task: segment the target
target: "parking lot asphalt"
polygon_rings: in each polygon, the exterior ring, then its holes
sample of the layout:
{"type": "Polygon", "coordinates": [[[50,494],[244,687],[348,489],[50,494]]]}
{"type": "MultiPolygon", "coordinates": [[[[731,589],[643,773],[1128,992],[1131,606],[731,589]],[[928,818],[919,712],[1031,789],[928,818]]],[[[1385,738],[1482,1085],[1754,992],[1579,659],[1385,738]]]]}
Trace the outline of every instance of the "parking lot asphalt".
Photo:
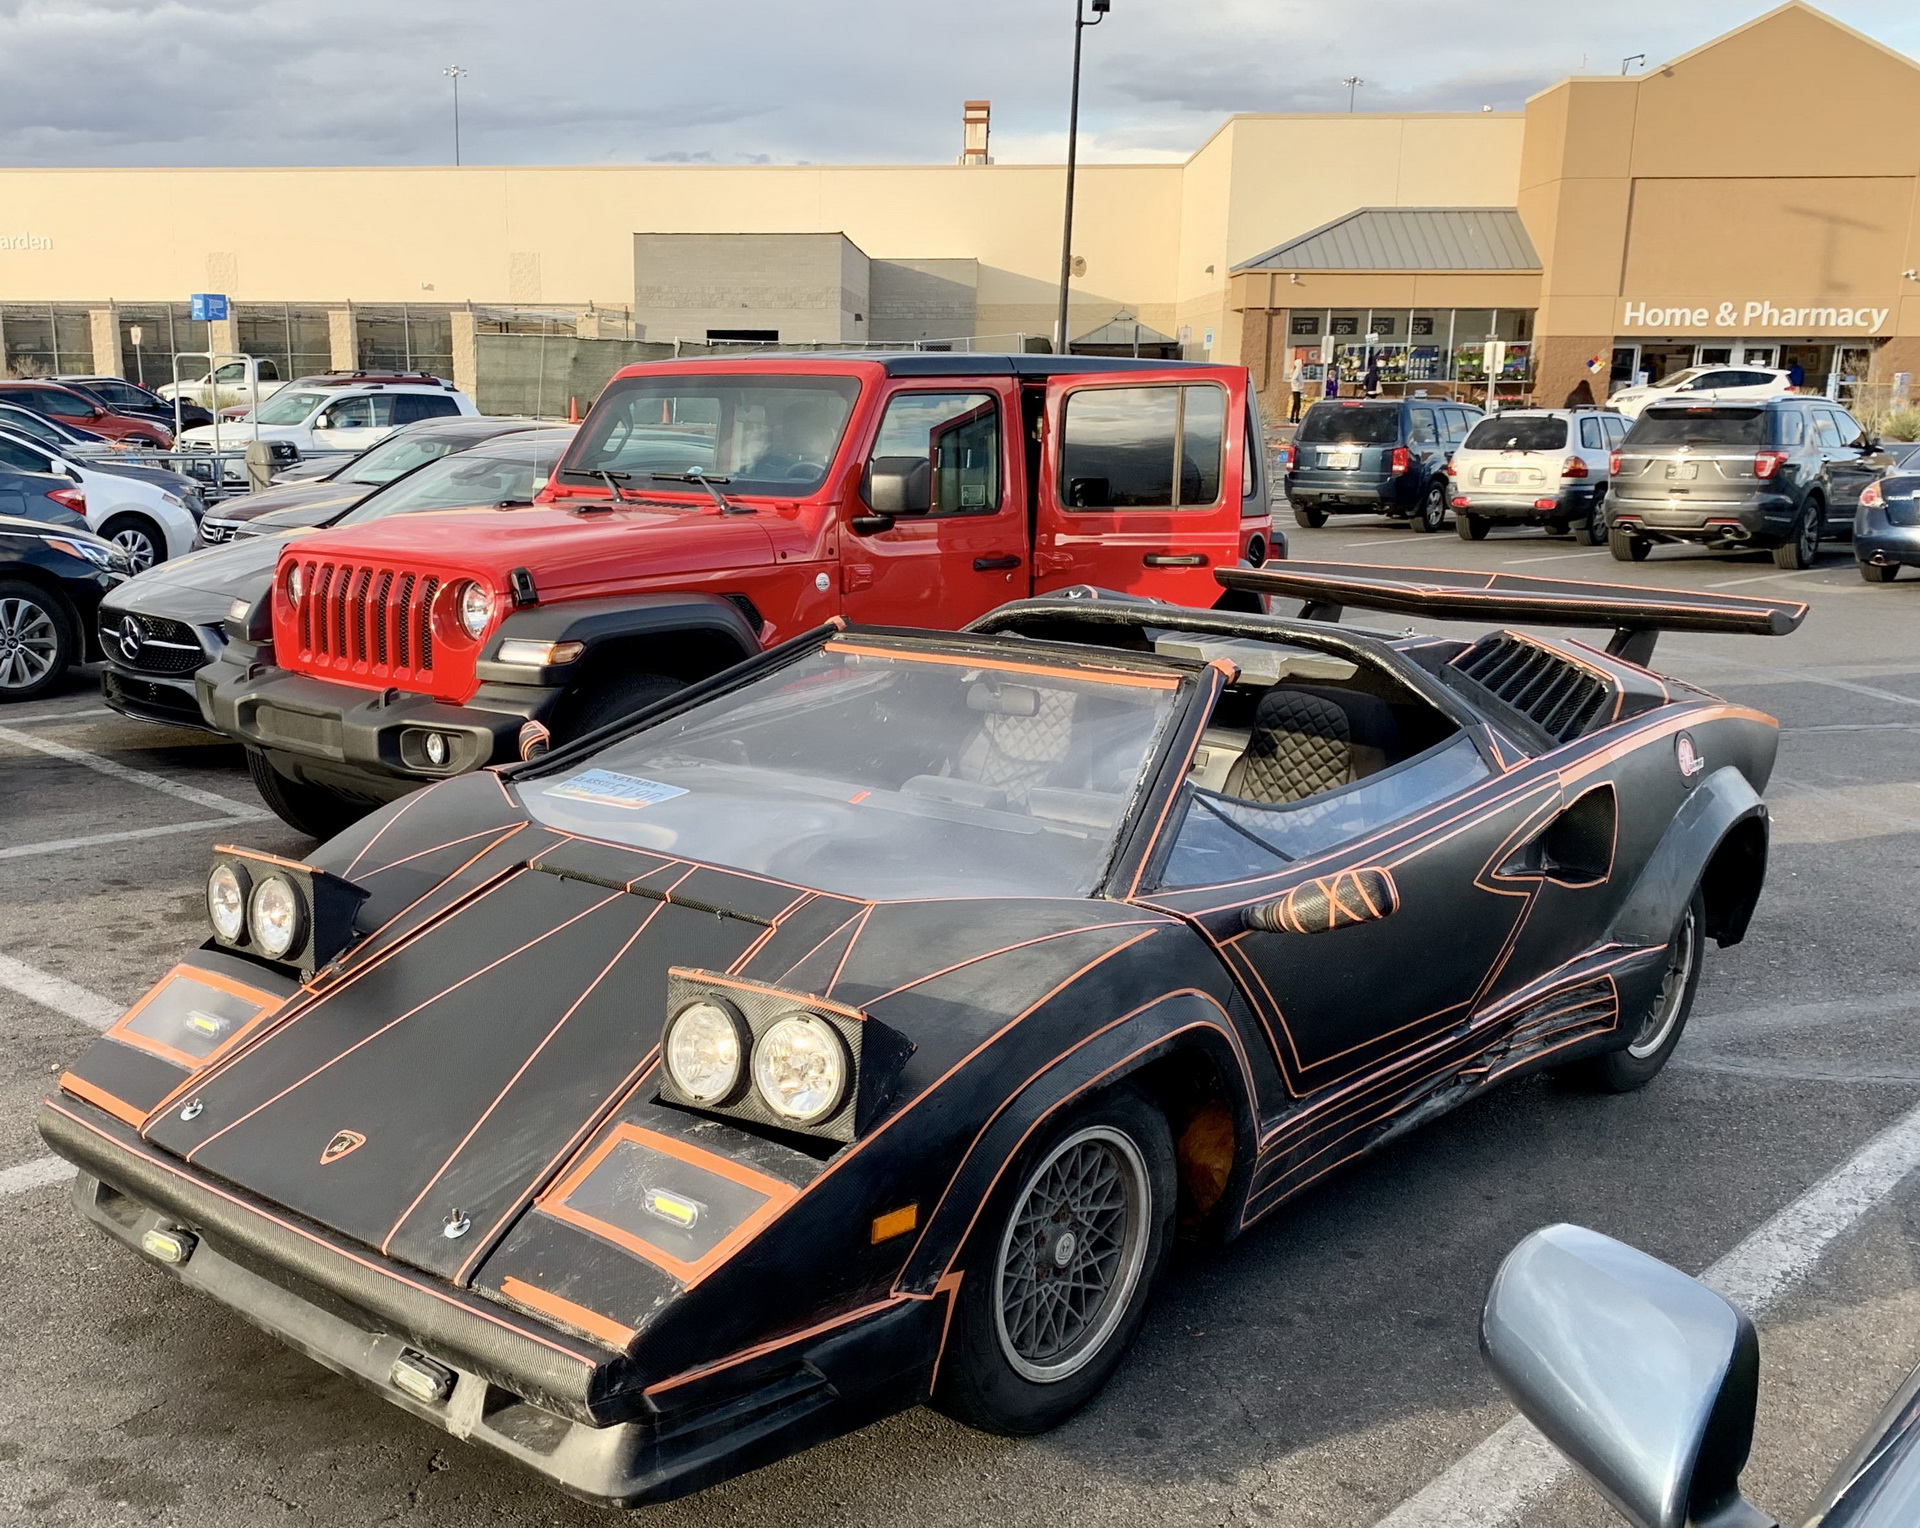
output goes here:
{"type": "MultiPolygon", "coordinates": [[[[1914,862],[1920,839],[1920,580],[1868,587],[1841,546],[1806,573],[1781,574],[1767,558],[1660,549],[1638,566],[1535,533],[1503,532],[1474,545],[1359,516],[1296,531],[1282,516],[1297,558],[1455,567],[1806,599],[1813,614],[1791,638],[1664,637],[1655,666],[1782,719],[1770,884],[1745,944],[1710,954],[1693,1022],[1668,1070],[1641,1094],[1598,1099],[1534,1078],[1484,1098],[1328,1180],[1230,1247],[1184,1253],[1115,1384],[1067,1428],[1030,1442],[986,1437],[921,1409],[645,1516],[658,1525],[1278,1524],[1362,1528],[1397,1511],[1396,1523],[1600,1524],[1614,1521],[1585,1484],[1561,1479],[1517,1506],[1433,1504],[1432,1486],[1512,1415],[1476,1355],[1478,1305],[1497,1262],[1526,1231],[1558,1219],[1593,1225],[1696,1272],[1725,1256],[1920,1106],[1920,992],[1914,862]]],[[[306,842],[260,811],[237,750],[202,734],[140,726],[100,710],[94,674],[77,673],[61,695],[0,713],[0,1332],[0,1520],[52,1524],[582,1524],[607,1520],[487,1454],[454,1441],[305,1359],[81,1227],[31,1128],[37,1099],[97,1025],[203,936],[201,881],[210,844],[231,841],[297,854],[306,842]]],[[[1786,1521],[1797,1517],[1920,1352],[1920,1173],[1846,1215],[1832,1241],[1808,1256],[1761,1323],[1765,1376],[1749,1494],[1786,1521]]]]}

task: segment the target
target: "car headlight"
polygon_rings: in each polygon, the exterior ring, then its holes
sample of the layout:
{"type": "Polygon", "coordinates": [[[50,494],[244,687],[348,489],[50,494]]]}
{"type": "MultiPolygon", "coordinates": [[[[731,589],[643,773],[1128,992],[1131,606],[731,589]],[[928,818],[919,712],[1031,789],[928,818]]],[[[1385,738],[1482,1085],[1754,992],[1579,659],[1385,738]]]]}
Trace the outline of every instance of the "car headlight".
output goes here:
{"type": "Polygon", "coordinates": [[[113,568],[122,559],[113,544],[102,542],[77,540],[65,537],[46,537],[47,544],[103,569],[113,568]]]}
{"type": "Polygon", "coordinates": [[[295,607],[299,605],[304,593],[304,574],[300,564],[296,561],[289,568],[284,581],[284,585],[290,605],[295,607]]]}
{"type": "Polygon", "coordinates": [[[222,860],[215,864],[208,878],[206,893],[209,917],[216,934],[224,943],[238,943],[245,935],[249,880],[246,870],[236,862],[222,860]]]}
{"type": "Polygon", "coordinates": [[[253,891],[248,900],[248,919],[254,942],[265,955],[277,960],[284,959],[304,933],[304,912],[297,894],[286,876],[276,873],[267,876],[253,891]]]}
{"type": "Polygon", "coordinates": [[[681,1008],[668,1022],[663,1050],[666,1068],[676,1086],[689,1101],[709,1106],[726,1101],[737,1092],[743,1078],[750,1038],[744,1021],[732,1005],[718,1000],[700,999],[681,1008]]]}
{"type": "Polygon", "coordinates": [[[798,1124],[815,1124],[835,1113],[846,1098],[850,1067],[846,1047],[836,1031],[822,1019],[809,1013],[790,1013],[776,1020],[757,1040],[753,1054],[753,1077],[761,1099],[780,1119],[798,1124]]]}
{"type": "Polygon", "coordinates": [[[477,640],[485,633],[493,614],[493,600],[491,594],[479,584],[469,580],[462,583],[454,593],[454,609],[461,626],[469,636],[477,640]]]}

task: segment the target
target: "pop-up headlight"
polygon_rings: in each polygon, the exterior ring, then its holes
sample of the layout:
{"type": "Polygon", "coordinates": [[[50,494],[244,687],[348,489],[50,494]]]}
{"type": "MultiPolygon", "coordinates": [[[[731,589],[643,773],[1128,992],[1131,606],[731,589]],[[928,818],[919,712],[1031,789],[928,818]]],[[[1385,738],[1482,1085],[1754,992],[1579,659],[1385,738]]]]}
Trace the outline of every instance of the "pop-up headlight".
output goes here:
{"type": "Polygon", "coordinates": [[[206,887],[209,918],[216,946],[293,968],[305,980],[355,940],[354,916],[368,894],[363,888],[321,869],[260,853],[224,846],[216,848],[206,887]]]}

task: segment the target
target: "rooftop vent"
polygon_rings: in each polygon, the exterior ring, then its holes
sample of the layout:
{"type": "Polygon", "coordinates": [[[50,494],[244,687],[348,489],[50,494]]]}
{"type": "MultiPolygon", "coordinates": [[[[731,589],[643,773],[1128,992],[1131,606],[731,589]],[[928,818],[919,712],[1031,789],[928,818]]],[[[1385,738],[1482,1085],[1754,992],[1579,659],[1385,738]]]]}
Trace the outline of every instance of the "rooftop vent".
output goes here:
{"type": "Polygon", "coordinates": [[[987,165],[992,163],[989,150],[991,102],[987,100],[970,100],[963,103],[963,149],[958,161],[962,165],[987,165]]]}
{"type": "Polygon", "coordinates": [[[1612,687],[1598,675],[1545,648],[1505,633],[1494,633],[1480,639],[1454,660],[1454,667],[1512,709],[1534,722],[1557,744],[1583,735],[1611,717],[1612,687]]]}

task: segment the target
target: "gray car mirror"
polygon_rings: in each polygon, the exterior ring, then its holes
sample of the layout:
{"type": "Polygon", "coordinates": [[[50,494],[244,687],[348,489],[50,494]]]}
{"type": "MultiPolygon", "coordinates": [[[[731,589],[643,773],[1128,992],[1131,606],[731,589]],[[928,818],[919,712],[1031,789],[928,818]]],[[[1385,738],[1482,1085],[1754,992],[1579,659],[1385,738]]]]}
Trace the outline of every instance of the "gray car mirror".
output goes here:
{"type": "Polygon", "coordinates": [[[1580,1226],[1555,1225],[1529,1235],[1510,1253],[1493,1280],[1481,1321],[1482,1355],[1518,1409],[1596,1485],[1621,1514],[1640,1528],[1778,1528],[1742,1498],[1737,1484],[1751,1445],[1758,1384],[1758,1341],[1749,1319],[1707,1287],[1638,1250],[1580,1226]]]}

